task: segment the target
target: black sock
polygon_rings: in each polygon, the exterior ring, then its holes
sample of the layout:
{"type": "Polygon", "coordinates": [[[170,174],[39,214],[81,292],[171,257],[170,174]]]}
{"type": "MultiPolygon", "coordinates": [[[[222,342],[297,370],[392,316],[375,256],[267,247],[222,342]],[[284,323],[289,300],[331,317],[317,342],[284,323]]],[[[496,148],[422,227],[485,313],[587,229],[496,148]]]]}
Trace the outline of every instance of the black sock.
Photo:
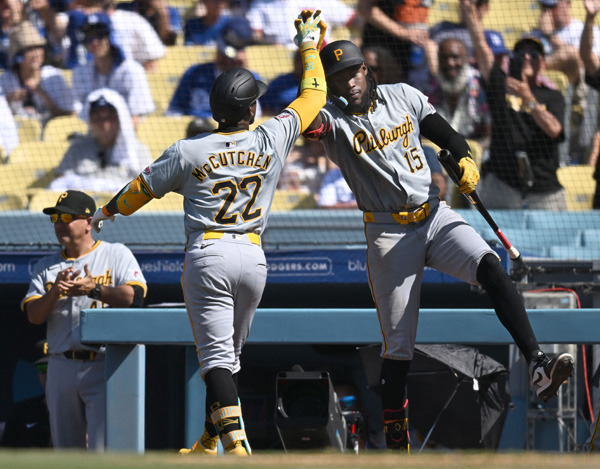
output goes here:
{"type": "Polygon", "coordinates": [[[386,412],[394,412],[394,419],[406,418],[406,388],[407,376],[410,365],[410,360],[399,360],[383,359],[380,382],[382,407],[385,415],[386,412]]]}
{"type": "Polygon", "coordinates": [[[477,271],[477,280],[489,295],[499,320],[512,336],[515,343],[524,356],[528,363],[539,356],[540,350],[539,346],[526,313],[522,298],[513,282],[503,268],[495,255],[487,254],[482,258],[477,271]]]}
{"type": "MultiPolygon", "coordinates": [[[[205,377],[205,381],[207,390],[206,401],[206,411],[209,416],[218,409],[233,406],[238,406],[239,402],[236,383],[230,371],[225,369],[217,368],[208,372],[205,377]]],[[[241,428],[238,417],[234,418],[225,418],[216,423],[216,429],[221,435],[241,428]]]]}

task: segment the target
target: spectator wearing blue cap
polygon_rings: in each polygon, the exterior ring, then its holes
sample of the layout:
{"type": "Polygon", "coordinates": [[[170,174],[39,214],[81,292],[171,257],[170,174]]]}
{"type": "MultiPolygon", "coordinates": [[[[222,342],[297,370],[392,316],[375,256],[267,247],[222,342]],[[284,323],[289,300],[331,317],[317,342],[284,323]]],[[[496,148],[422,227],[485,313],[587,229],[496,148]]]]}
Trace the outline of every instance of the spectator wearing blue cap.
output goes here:
{"type": "Polygon", "coordinates": [[[122,51],[111,38],[111,27],[108,18],[103,18],[96,15],[90,15],[80,29],[87,52],[92,56],[93,60],[78,66],[73,70],[73,88],[79,101],[84,102],[89,93],[96,89],[103,88],[110,88],[121,94],[127,104],[135,126],[140,122],[143,116],[152,113],[155,109],[145,70],[142,65],[133,60],[125,58],[122,51]]]}
{"type": "Polygon", "coordinates": [[[106,21],[111,24],[112,36],[115,44],[121,48],[125,56],[138,62],[143,65],[146,71],[151,71],[155,69],[157,61],[165,55],[166,51],[165,47],[158,35],[150,23],[136,12],[116,9],[112,0],[77,0],[68,11],[56,15],[54,31],[54,40],[62,49],[61,54],[64,66],[71,69],[92,59],[86,50],[80,29],[87,21],[88,16],[93,15],[102,21],[106,21]],[[66,23],[66,27],[60,27],[62,23],[66,23]]]}
{"type": "MultiPolygon", "coordinates": [[[[214,62],[193,65],[185,71],[174,93],[166,113],[168,115],[192,115],[198,117],[212,117],[209,102],[210,91],[215,80],[220,74],[234,67],[240,67],[248,69],[246,46],[252,41],[252,33],[248,21],[243,18],[237,18],[236,21],[231,21],[218,39],[215,58],[214,62]]],[[[262,115],[259,102],[256,118],[262,115]]],[[[260,79],[259,75],[253,71],[255,78],[260,79]]]]}
{"type": "Polygon", "coordinates": [[[481,199],[489,209],[514,209],[567,210],[565,190],[560,184],[556,175],[559,164],[558,144],[564,140],[563,124],[565,109],[564,98],[558,90],[547,88],[541,79],[545,66],[543,44],[534,37],[521,38],[514,46],[508,74],[499,66],[485,38],[481,21],[476,12],[472,0],[460,0],[460,5],[475,48],[475,54],[492,116],[492,130],[489,157],[482,165],[482,180],[478,188],[481,199]]]}

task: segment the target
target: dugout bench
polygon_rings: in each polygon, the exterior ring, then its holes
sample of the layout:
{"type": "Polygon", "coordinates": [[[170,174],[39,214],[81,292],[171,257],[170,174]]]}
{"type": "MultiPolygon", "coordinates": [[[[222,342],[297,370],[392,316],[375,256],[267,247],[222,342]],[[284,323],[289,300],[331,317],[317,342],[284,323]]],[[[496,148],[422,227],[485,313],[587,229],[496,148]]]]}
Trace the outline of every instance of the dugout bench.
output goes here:
{"type": "MultiPolygon", "coordinates": [[[[91,344],[106,344],[106,376],[107,398],[106,450],[144,453],[145,361],[145,344],[186,346],[185,443],[189,448],[203,431],[205,389],[201,379],[190,326],[185,309],[148,308],[144,309],[85,309],[81,315],[81,342],[91,344]]],[[[247,343],[276,344],[373,344],[382,341],[375,309],[258,309],[247,343]]],[[[475,309],[465,310],[423,309],[420,313],[417,343],[509,344],[514,341],[500,323],[494,311],[490,309],[475,309]]],[[[540,343],[564,343],[587,344],[600,343],[600,309],[540,309],[528,310],[530,320],[540,343]]]]}

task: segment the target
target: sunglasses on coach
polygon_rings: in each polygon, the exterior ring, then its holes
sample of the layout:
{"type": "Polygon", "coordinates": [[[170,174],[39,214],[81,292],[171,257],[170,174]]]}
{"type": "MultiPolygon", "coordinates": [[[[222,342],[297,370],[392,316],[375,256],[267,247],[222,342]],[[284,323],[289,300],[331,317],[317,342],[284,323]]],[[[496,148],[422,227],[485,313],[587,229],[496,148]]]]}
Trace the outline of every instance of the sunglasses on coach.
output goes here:
{"type": "Polygon", "coordinates": [[[89,217],[83,216],[74,216],[70,214],[66,213],[56,214],[58,213],[54,213],[50,215],[51,222],[55,224],[57,223],[59,219],[66,224],[72,223],[71,222],[75,219],[84,219],[89,217]]]}

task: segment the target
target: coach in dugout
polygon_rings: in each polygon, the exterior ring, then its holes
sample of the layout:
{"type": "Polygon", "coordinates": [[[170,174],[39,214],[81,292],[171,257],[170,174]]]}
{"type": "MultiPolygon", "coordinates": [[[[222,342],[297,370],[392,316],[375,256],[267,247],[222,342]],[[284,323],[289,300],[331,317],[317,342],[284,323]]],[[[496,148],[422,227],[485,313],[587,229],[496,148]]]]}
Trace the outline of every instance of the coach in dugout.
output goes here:
{"type": "Polygon", "coordinates": [[[508,75],[495,60],[494,55],[485,38],[481,20],[476,13],[473,0],[459,0],[464,18],[472,38],[478,66],[482,79],[492,118],[492,129],[489,160],[482,165],[482,183],[479,195],[486,207],[496,209],[535,209],[561,211],[567,210],[566,194],[557,177],[557,170],[559,166],[558,144],[564,141],[563,123],[565,110],[564,98],[558,90],[549,88],[542,80],[541,72],[545,69],[544,48],[535,37],[524,37],[515,44],[509,66],[508,75]]]}
{"type": "Polygon", "coordinates": [[[42,259],[35,265],[28,291],[22,303],[22,308],[31,324],[47,323],[48,361],[46,391],[52,440],[55,448],[87,448],[102,453],[105,445],[105,362],[104,347],[93,347],[80,343],[80,313],[82,309],[113,307],[141,307],[147,290],[146,283],[138,263],[129,249],[121,244],[93,240],[90,221],[96,209],[95,201],[83,192],[72,190],[60,194],[55,206],[43,210],[53,224],[57,239],[63,249],[42,259]]]}

